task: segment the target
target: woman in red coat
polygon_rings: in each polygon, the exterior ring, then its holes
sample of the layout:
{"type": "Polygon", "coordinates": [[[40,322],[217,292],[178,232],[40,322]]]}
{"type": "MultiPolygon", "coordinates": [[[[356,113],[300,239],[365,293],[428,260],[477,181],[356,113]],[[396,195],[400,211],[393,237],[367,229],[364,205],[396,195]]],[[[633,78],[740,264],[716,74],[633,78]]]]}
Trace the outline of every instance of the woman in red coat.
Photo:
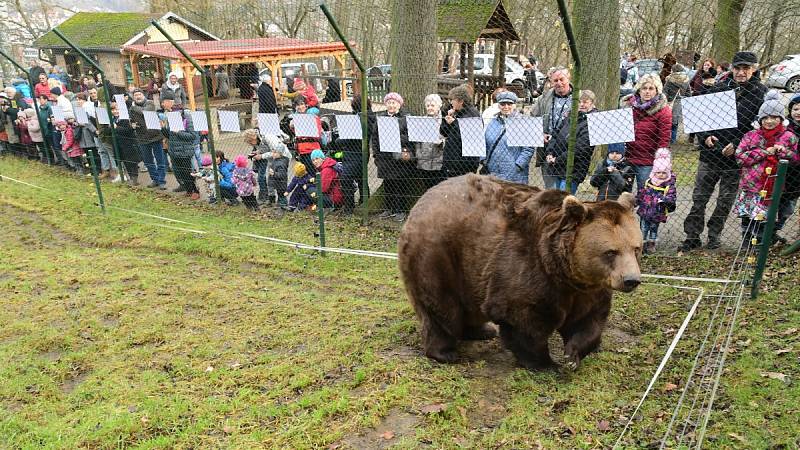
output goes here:
{"type": "Polygon", "coordinates": [[[626,143],[626,155],[628,162],[635,168],[637,181],[637,191],[643,187],[651,172],[656,151],[660,148],[668,148],[670,144],[672,121],[672,114],[671,109],[663,92],[663,88],[658,74],[648,74],[641,77],[637,83],[634,94],[623,97],[621,101],[621,107],[633,107],[635,141],[626,143]]]}

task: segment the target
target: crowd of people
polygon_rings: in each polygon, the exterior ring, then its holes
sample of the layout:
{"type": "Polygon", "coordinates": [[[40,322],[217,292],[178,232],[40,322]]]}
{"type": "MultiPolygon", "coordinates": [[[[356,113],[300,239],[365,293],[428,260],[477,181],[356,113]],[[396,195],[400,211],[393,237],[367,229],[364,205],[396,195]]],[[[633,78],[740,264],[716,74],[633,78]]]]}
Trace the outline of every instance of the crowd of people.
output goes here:
{"type": "MultiPolygon", "coordinates": [[[[655,251],[659,228],[676,208],[678,195],[690,197],[693,205],[683,224],[686,238],[678,250],[684,252],[702,247],[701,235],[707,226],[706,248],[718,248],[725,221],[732,210],[742,221],[742,238],[747,241],[763,232],[758,225],[770,202],[778,161],[785,158],[792,163],[776,226],[780,230],[794,211],[800,191],[800,155],[797,150],[800,119],[800,95],[790,100],[788,111],[781,102],[779,93],[767,90],[760,80],[757,56],[750,52],[738,52],[729,67],[705,59],[693,75],[682,64],[672,63],[668,73],[637,74],[634,66],[625,72],[630,92],[620,98],[620,106],[633,109],[634,141],[609,145],[605,156],[591,169],[595,149],[589,137],[588,115],[597,111],[594,91],[573,91],[569,69],[555,66],[547,74],[547,86],[532,106],[530,116],[543,118],[544,146],[538,149],[513,142],[507,132],[509,120],[524,114],[516,94],[501,87],[493,93],[494,104],[482,113],[476,108],[471,87],[465,84],[451,89],[445,99],[434,93],[424,98],[425,115],[439,122],[439,139],[434,142],[413,142],[409,139],[408,116],[401,93],[389,92],[382,101],[387,110],[375,113],[368,101],[369,148],[383,188],[384,209],[377,218],[403,222],[415,198],[445,179],[471,173],[485,173],[509,182],[529,184],[532,170],[540,170],[543,188],[569,190],[574,195],[587,180],[599,201],[616,199],[624,192],[636,192],[645,252],[655,251]],[[677,138],[680,97],[735,90],[738,127],[693,134],[700,152],[694,185],[690,192],[678,189],[670,148],[677,138]],[[463,151],[464,139],[458,120],[483,117],[484,123],[485,156],[470,156],[463,151]],[[388,152],[381,148],[379,116],[398,119],[400,152],[388,152]],[[571,186],[566,184],[571,103],[578,96],[577,133],[571,186]],[[718,184],[715,209],[706,223],[705,212],[718,184]]],[[[360,139],[339,139],[335,125],[320,118],[320,101],[312,84],[300,79],[290,80],[291,91],[283,94],[292,101],[294,114],[310,114],[317,128],[317,137],[296,137],[291,115],[284,120],[282,135],[264,135],[256,128],[245,130],[242,139],[251,151],[229,160],[221,150],[214,155],[218,173],[213,173],[212,155],[203,152],[204,133],[196,132],[185,108],[188,100],[176,73],[150,83],[147,87],[126,92],[124,107],[112,102],[110,125],[99,123],[97,110],[103,106],[93,79],[82,80],[79,92],[71,93],[58,70],[38,73],[35,87],[22,83],[7,87],[0,100],[0,148],[84,173],[90,157],[104,178],[138,184],[139,164],[146,166],[151,188],[165,190],[167,173],[171,169],[179,186],[173,190],[199,200],[201,184],[212,204],[220,200],[255,210],[271,204],[291,211],[313,209],[318,203],[350,214],[370,190],[363,182],[365,170],[360,139]],[[167,112],[178,112],[183,122],[181,129],[171,130],[167,112]],[[158,113],[160,129],[148,128],[147,111],[158,113]],[[73,106],[80,106],[88,117],[88,123],[77,123],[73,106]],[[116,132],[120,162],[114,156],[111,128],[116,132]],[[52,106],[59,106],[65,115],[62,121],[53,119],[52,106]],[[129,119],[120,115],[121,109],[129,111],[129,119]],[[37,101],[38,116],[31,102],[37,101]]],[[[258,80],[250,94],[259,104],[259,112],[277,112],[277,103],[268,80],[258,80]]],[[[229,95],[226,75],[215,71],[219,95],[229,95]]],[[[361,98],[357,95],[351,100],[352,114],[361,114],[361,98]]]]}

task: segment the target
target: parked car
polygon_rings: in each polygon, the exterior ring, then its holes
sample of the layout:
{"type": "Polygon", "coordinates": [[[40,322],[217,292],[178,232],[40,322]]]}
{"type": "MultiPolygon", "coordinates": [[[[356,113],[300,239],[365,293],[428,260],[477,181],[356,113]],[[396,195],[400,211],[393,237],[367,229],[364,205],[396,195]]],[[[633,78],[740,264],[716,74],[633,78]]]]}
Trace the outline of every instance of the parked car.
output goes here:
{"type": "MultiPolygon", "coordinates": [[[[281,64],[281,70],[282,78],[279,82],[280,89],[285,89],[286,78],[289,77],[292,79],[305,76],[308,79],[314,84],[315,89],[319,92],[325,89],[320,78],[321,73],[316,64],[312,62],[289,62],[281,64]],[[305,70],[305,75],[302,74],[304,68],[305,70]]],[[[264,68],[259,71],[259,76],[271,76],[269,68],[264,68]]]]}
{"type": "Polygon", "coordinates": [[[786,56],[784,60],[770,67],[767,78],[766,83],[768,87],[783,89],[795,93],[800,93],[800,54],[786,56]]]}
{"type": "Polygon", "coordinates": [[[637,60],[635,64],[638,69],[638,73],[639,77],[643,76],[647,74],[654,73],[659,74],[663,66],[663,65],[658,59],[649,58],[645,59],[641,59],[637,60]]]}
{"type": "MultiPolygon", "coordinates": [[[[518,85],[519,89],[524,89],[525,83],[525,75],[523,66],[511,58],[506,55],[505,62],[505,71],[504,73],[506,85],[510,85],[514,84],[518,85]]],[[[474,54],[474,73],[481,75],[491,75],[493,70],[494,60],[494,54],[474,54]]],[[[539,73],[537,73],[537,79],[539,79],[539,73]]]]}

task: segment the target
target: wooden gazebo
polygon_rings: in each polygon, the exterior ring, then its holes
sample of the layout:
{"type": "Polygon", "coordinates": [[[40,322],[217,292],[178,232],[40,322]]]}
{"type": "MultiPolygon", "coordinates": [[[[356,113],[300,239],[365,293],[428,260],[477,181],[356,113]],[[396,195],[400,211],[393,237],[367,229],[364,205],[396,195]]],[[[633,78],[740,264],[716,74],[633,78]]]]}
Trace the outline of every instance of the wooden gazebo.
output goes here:
{"type": "Polygon", "coordinates": [[[439,0],[437,12],[438,24],[437,34],[439,42],[445,46],[444,56],[449,56],[453,45],[459,45],[459,59],[458,70],[461,78],[466,78],[470,84],[474,84],[474,64],[475,44],[480,40],[495,40],[495,66],[493,72],[494,76],[500,77],[500,83],[504,85],[504,63],[508,41],[520,41],[519,37],[506,11],[502,0],[439,0]]]}
{"type": "MultiPolygon", "coordinates": [[[[306,59],[320,57],[333,56],[341,67],[345,67],[347,51],[343,43],[337,42],[328,43],[288,38],[259,38],[257,39],[244,39],[180,43],[184,50],[202,66],[242,64],[261,62],[269,68],[272,78],[272,85],[277,97],[278,81],[282,78],[281,64],[288,60],[306,59]]],[[[193,80],[195,70],[192,64],[174,47],[167,42],[158,44],[125,46],[122,50],[123,54],[129,54],[134,68],[133,73],[138,73],[137,61],[143,55],[170,60],[185,73],[187,91],[191,110],[195,109],[194,89],[193,80]]],[[[341,92],[345,92],[343,84],[341,92]]]]}

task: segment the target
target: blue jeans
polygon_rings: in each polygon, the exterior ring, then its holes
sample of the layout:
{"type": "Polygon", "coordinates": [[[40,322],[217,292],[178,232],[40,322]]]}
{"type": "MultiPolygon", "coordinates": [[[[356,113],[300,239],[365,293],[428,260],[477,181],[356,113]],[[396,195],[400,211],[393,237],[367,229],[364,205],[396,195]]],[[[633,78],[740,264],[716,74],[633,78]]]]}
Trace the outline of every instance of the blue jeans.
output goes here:
{"type": "Polygon", "coordinates": [[[199,171],[202,167],[202,145],[199,143],[195,145],[194,152],[194,159],[196,163],[195,171],[199,171]]]}
{"type": "Polygon", "coordinates": [[[647,180],[650,176],[652,170],[652,166],[637,166],[633,165],[636,172],[636,177],[637,185],[635,193],[642,189],[644,187],[647,180]]]}
{"type": "Polygon", "coordinates": [[[559,178],[549,173],[550,169],[543,165],[541,169],[545,189],[559,189],[559,178]]]}
{"type": "MultiPolygon", "coordinates": [[[[566,178],[564,177],[556,177],[557,181],[557,189],[562,191],[566,191],[566,178]]],[[[577,183],[573,180],[571,187],[570,194],[575,195],[578,187],[578,183],[577,183]]]]}
{"type": "Polygon", "coordinates": [[[671,130],[671,138],[670,143],[673,144],[676,142],[677,138],[678,124],[673,124],[671,130]]]}
{"type": "Polygon", "coordinates": [[[153,182],[159,185],[166,184],[166,156],[164,152],[160,141],[139,145],[139,147],[143,162],[148,170],[148,174],[153,182]]]}
{"type": "Polygon", "coordinates": [[[268,192],[267,179],[267,174],[268,164],[266,160],[255,160],[253,163],[253,168],[257,174],[257,180],[259,187],[259,194],[262,196],[266,196],[268,192]]]}
{"type": "Polygon", "coordinates": [[[642,232],[643,240],[646,241],[657,241],[658,237],[659,222],[651,222],[641,219],[640,222],[640,227],[642,232]]]}

